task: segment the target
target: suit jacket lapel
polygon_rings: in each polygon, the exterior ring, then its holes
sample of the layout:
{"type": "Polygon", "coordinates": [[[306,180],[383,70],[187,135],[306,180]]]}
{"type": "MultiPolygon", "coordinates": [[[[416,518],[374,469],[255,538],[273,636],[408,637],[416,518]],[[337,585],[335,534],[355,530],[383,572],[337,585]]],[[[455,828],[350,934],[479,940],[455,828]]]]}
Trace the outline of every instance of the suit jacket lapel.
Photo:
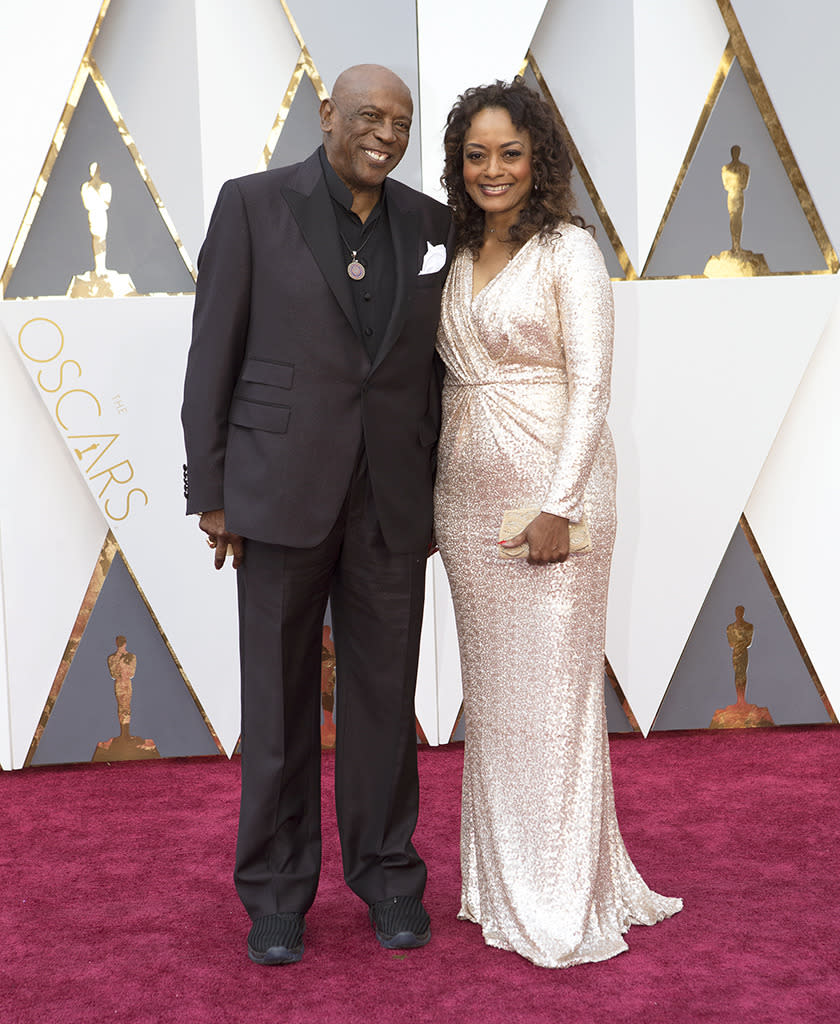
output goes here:
{"type": "Polygon", "coordinates": [[[354,330],[358,333],[357,319],[340,239],[336,230],[332,203],[316,152],[306,161],[301,169],[305,177],[300,190],[284,185],[281,191],[320,270],[354,330]]]}
{"type": "Polygon", "coordinates": [[[391,192],[388,196],[388,216],[396,263],[396,288],[395,299],[386,331],[372,366],[372,371],[376,369],[393,346],[402,331],[407,315],[409,299],[415,285],[418,271],[418,261],[417,249],[420,232],[420,215],[418,211],[403,208],[391,192]]]}

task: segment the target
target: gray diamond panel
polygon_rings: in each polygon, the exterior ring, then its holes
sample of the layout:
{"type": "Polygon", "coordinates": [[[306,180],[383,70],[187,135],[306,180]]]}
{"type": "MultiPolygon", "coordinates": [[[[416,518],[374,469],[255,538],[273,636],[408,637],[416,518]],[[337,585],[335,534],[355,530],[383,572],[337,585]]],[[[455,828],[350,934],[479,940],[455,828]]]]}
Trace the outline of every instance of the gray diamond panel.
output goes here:
{"type": "MultiPolygon", "coordinates": [[[[768,709],[776,725],[826,723],[830,720],[768,585],[739,525],[735,531],[679,661],[653,726],[658,729],[708,728],[716,710],[736,703],[732,651],[727,640],[726,627],[735,620],[735,606],[744,605],[744,619],[755,627],[748,655],[746,701],[768,709]]],[[[675,586],[679,586],[679,560],[675,564],[675,586]]]]}
{"type": "Polygon", "coordinates": [[[147,187],[91,79],[87,80],[48,182],[5,297],[65,296],[72,277],[94,267],[88,218],[80,196],[80,187],[90,176],[90,163],[99,162],[101,178],[112,186],[112,201],[108,211],[107,262],[109,269],[130,275],[138,293],[194,291],[193,281],[147,187]]]}
{"type": "Polygon", "coordinates": [[[114,685],[106,659],[115,650],[117,634],[126,636],[128,651],[137,656],[131,704],[131,735],[153,740],[161,757],[214,755],[219,752],[192,698],[120,555],[116,555],[32,761],[33,765],[90,762],[97,744],[120,734],[114,685]]]}

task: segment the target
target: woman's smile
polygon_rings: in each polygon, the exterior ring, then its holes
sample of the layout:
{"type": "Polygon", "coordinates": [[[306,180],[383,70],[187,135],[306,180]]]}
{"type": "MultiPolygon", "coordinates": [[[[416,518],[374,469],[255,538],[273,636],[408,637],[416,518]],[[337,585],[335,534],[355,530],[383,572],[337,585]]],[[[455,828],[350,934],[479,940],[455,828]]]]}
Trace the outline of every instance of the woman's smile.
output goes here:
{"type": "Polygon", "coordinates": [[[463,153],[463,173],[465,189],[470,197],[485,213],[488,226],[500,227],[497,218],[512,223],[527,202],[533,188],[532,145],[528,130],[515,128],[507,110],[491,107],[482,110],[474,116],[465,135],[463,153]]]}

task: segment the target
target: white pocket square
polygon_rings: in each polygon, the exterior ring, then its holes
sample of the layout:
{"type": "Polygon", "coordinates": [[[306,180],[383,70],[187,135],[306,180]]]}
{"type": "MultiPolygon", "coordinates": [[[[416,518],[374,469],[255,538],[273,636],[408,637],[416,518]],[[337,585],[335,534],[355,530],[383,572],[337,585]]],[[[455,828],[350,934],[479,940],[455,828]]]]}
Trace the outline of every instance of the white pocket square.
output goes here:
{"type": "Polygon", "coordinates": [[[435,273],[442,269],[446,261],[446,249],[444,244],[433,245],[431,242],[427,242],[427,250],[424,256],[423,263],[418,276],[435,273]]]}

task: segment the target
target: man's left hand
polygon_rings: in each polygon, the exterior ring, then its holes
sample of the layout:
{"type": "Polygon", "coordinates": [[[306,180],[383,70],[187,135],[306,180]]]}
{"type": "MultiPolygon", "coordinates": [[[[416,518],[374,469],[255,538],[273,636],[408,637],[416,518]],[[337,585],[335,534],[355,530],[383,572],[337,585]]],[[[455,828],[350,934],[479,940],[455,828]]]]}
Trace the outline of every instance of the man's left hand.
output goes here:
{"type": "Polygon", "coordinates": [[[224,512],[223,508],[202,513],[199,522],[199,528],[208,535],[208,544],[214,549],[214,565],[217,570],[223,568],[229,545],[233,554],[232,568],[238,569],[244,560],[244,538],[237,534],[231,533],[226,530],[224,512]]]}

